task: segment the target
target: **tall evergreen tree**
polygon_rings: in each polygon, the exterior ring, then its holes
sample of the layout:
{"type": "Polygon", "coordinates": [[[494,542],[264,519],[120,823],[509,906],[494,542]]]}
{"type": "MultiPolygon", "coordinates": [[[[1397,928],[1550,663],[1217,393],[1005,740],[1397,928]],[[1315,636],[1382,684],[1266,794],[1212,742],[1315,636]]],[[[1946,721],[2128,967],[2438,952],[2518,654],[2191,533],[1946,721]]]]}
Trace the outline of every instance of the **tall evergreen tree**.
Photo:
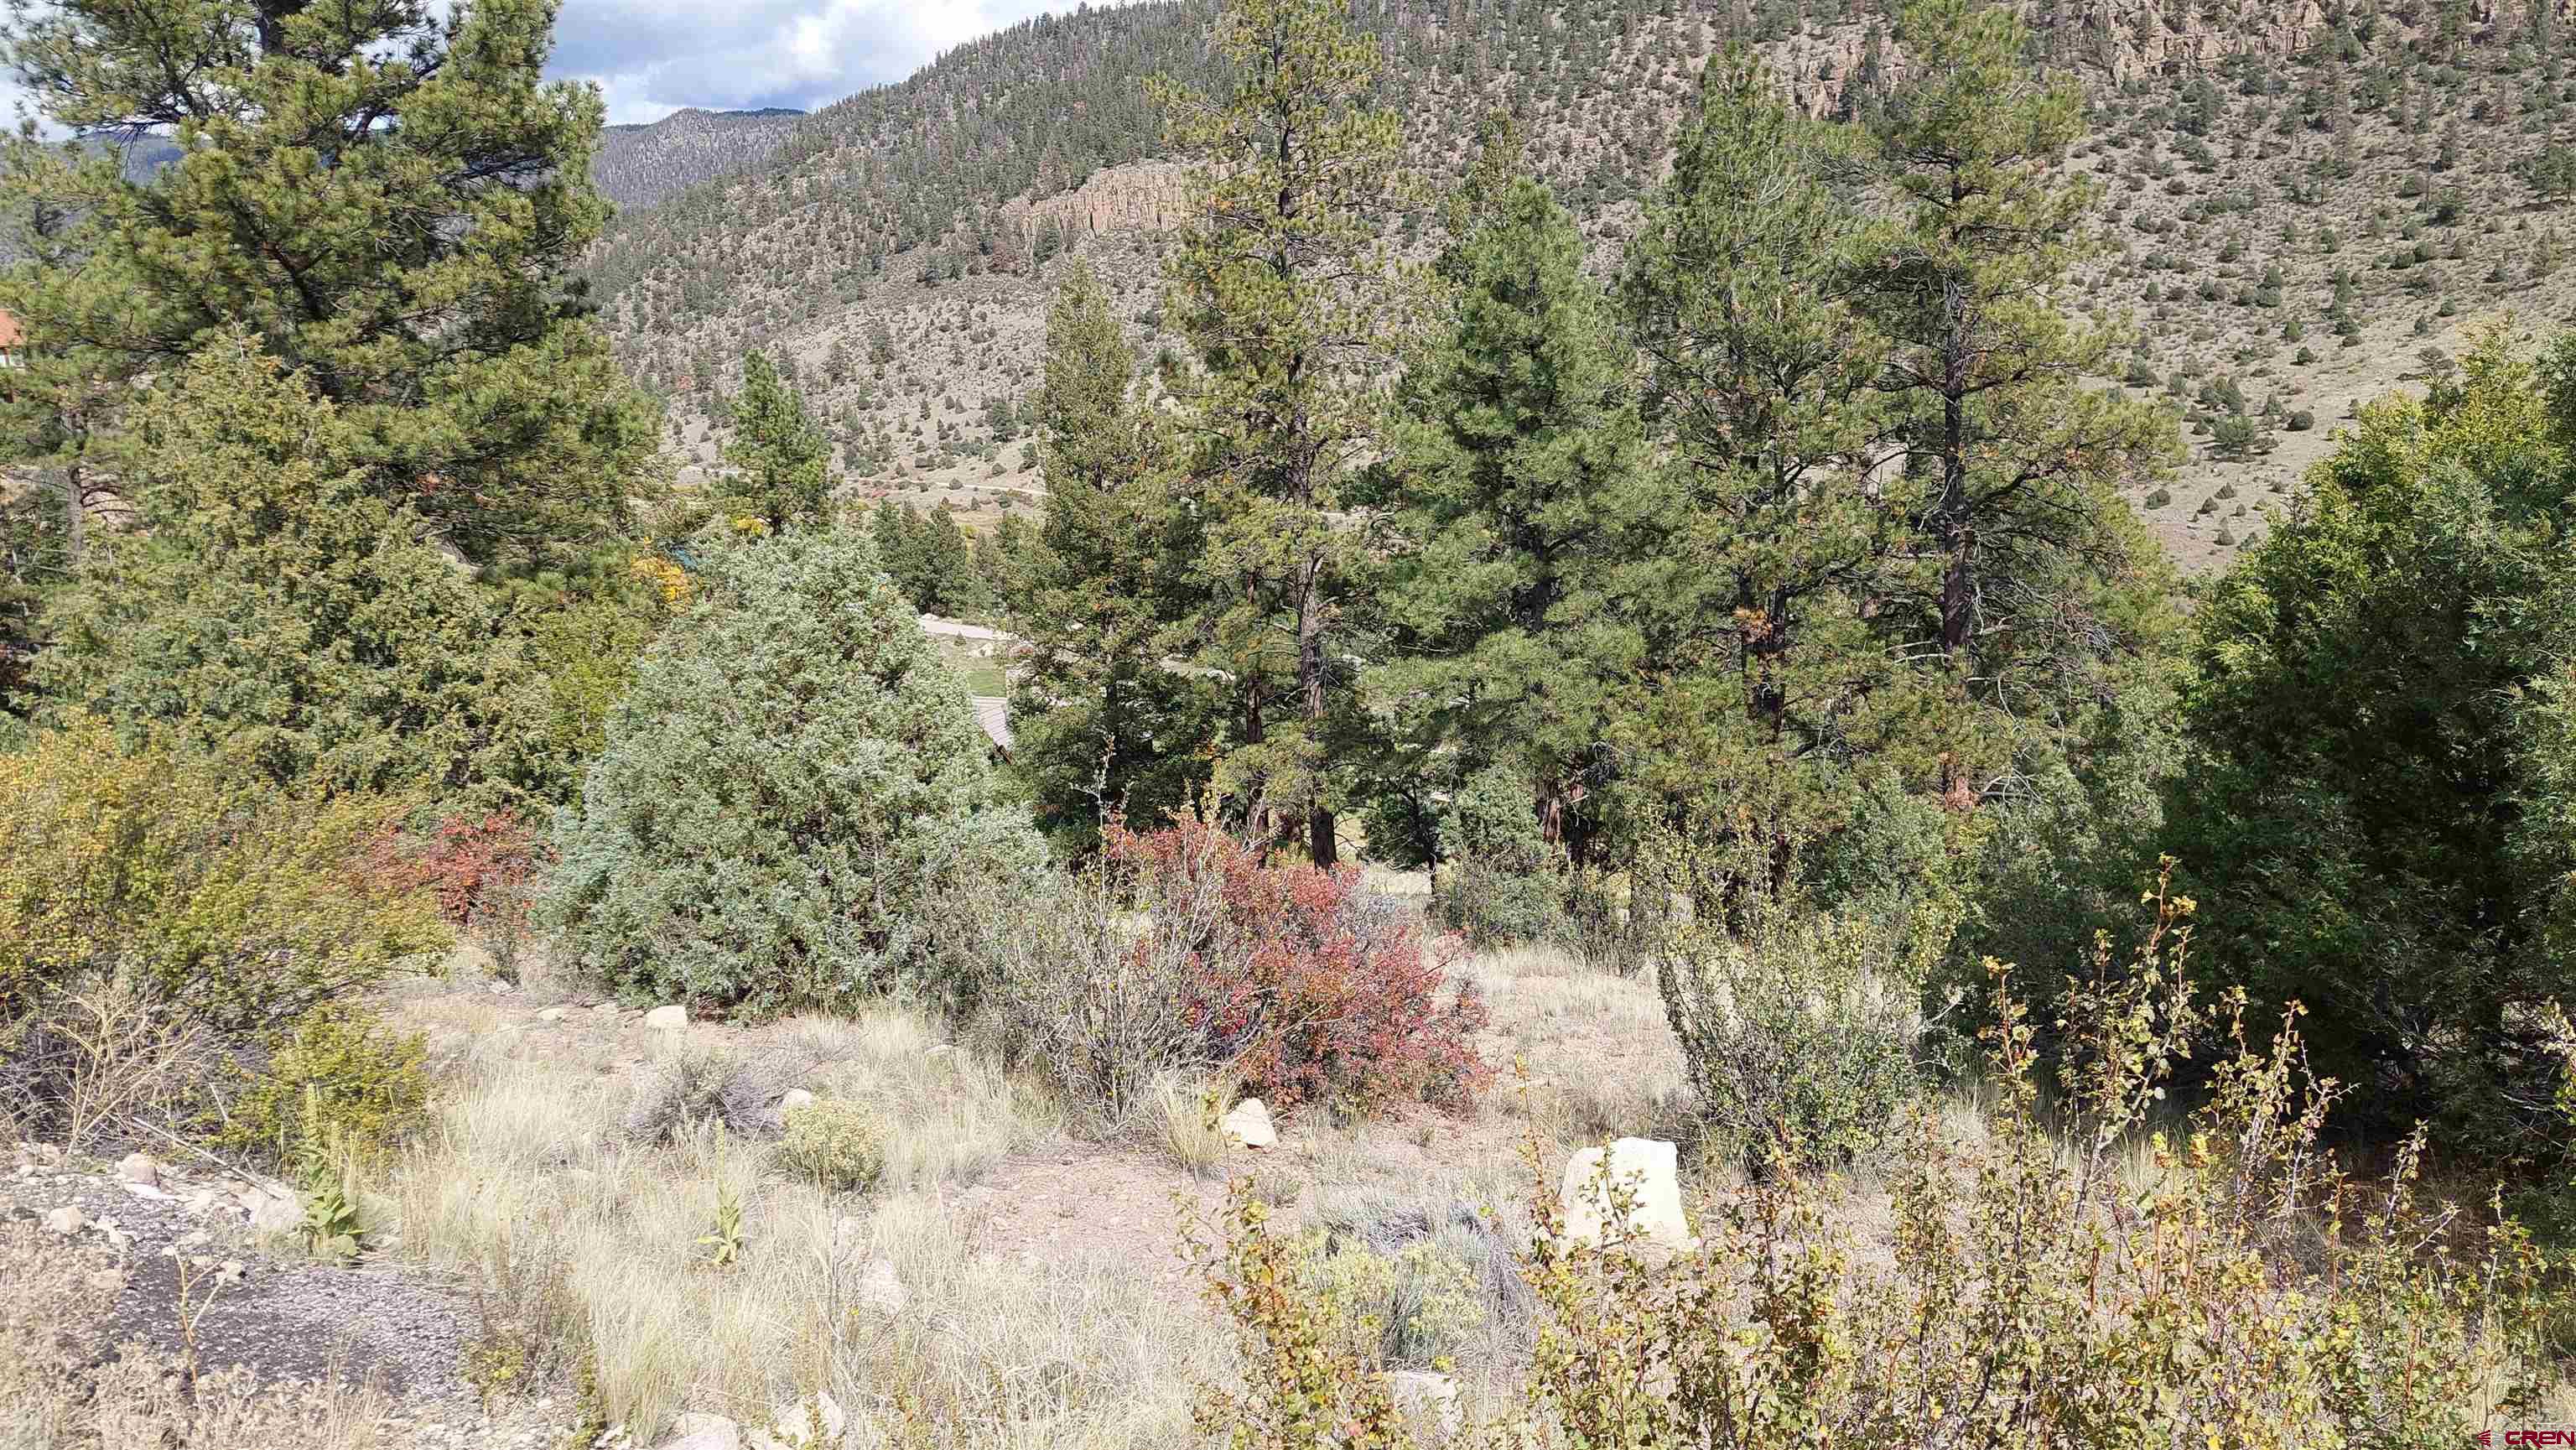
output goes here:
{"type": "Polygon", "coordinates": [[[1875,388],[1890,351],[1864,317],[1860,265],[1883,237],[1852,196],[1859,133],[1798,115],[1751,53],[1736,49],[1704,70],[1697,111],[1684,124],[1671,176],[1650,201],[1621,289],[1647,361],[1650,410],[1670,441],[1655,547],[1631,571],[1626,589],[1649,641],[1625,723],[1639,809],[1703,834],[1744,835],[1777,878],[1800,843],[1847,825],[1903,742],[1916,702],[1871,614],[1907,578],[1914,540],[1894,507],[1905,486],[1878,462],[1886,411],[1875,388]]]}
{"type": "Polygon", "coordinates": [[[730,506],[775,526],[821,513],[830,499],[829,442],[807,412],[802,398],[779,374],[766,355],[755,351],[744,357],[744,385],[733,401],[733,438],[725,446],[725,459],[739,471],[727,486],[735,502],[730,506]]]}
{"type": "Polygon", "coordinates": [[[2092,183],[2058,168],[2083,126],[2083,95],[2071,77],[2043,78],[2026,63],[2029,28],[2008,9],[1971,0],[1909,0],[1897,26],[1909,78],[1890,96],[1878,137],[1877,181],[1898,207],[1901,224],[1868,260],[1867,312],[1891,346],[1882,385],[1895,401],[1918,502],[1912,519],[1942,563],[1932,594],[1921,600],[1926,639],[1946,665],[1955,694],[1990,705],[1987,730],[1955,734],[1939,767],[1939,789],[1962,809],[2020,777],[2015,758],[2033,700],[2088,672],[2079,655],[2115,623],[2080,617],[2108,606],[2085,595],[2135,574],[2145,540],[2115,488],[2166,464],[2179,450],[2172,419],[2152,403],[2084,389],[2083,378],[2105,374],[2116,331],[2073,324],[2049,296],[2091,244],[2092,183]]]}
{"type": "Polygon", "coordinates": [[[1378,67],[1375,40],[1350,28],[1348,0],[1236,0],[1220,14],[1215,40],[1233,75],[1218,99],[1159,79],[1171,141],[1194,165],[1191,215],[1168,259],[1172,319],[1194,348],[1201,368],[1183,387],[1195,483],[1208,519],[1206,563],[1215,658],[1245,692],[1242,746],[1227,766],[1238,788],[1287,820],[1302,816],[1314,862],[1336,860],[1334,734],[1346,728],[1353,689],[1343,595],[1360,540],[1338,522],[1353,474],[1372,448],[1366,366],[1380,359],[1388,331],[1390,266],[1379,233],[1406,190],[1397,116],[1372,102],[1378,67]]]}
{"type": "Polygon", "coordinates": [[[1510,130],[1498,126],[1461,197],[1466,231],[1436,267],[1450,287],[1448,329],[1412,363],[1396,392],[1395,481],[1382,539],[1390,561],[1376,584],[1393,643],[1391,660],[1368,675],[1373,714],[1415,744],[1397,764],[1410,789],[1454,791],[1470,774],[1507,764],[1548,836],[1579,858],[1597,827],[1605,700],[1634,653],[1629,630],[1612,614],[1611,578],[1634,544],[1643,473],[1643,438],[1630,383],[1632,356],[1601,288],[1582,274],[1583,244],[1571,218],[1538,180],[1518,175],[1510,130]]]}
{"type": "Polygon", "coordinates": [[[1014,680],[1015,767],[1032,783],[1041,822],[1078,848],[1087,848],[1110,817],[1122,816],[1144,828],[1190,813],[1209,778],[1209,747],[1218,717],[1216,683],[1206,672],[1171,668],[1202,597],[1192,575],[1203,544],[1197,512],[1188,506],[1167,424],[1134,397],[1134,362],[1108,298],[1086,261],[1068,266],[1050,310],[1043,384],[1032,400],[1039,462],[1049,498],[1023,601],[1012,622],[1030,648],[1014,680]]]}
{"type": "Polygon", "coordinates": [[[126,179],[117,148],[18,139],[0,182],[0,208],[24,224],[0,300],[23,324],[33,362],[16,381],[20,451],[55,451],[32,431],[67,425],[107,431],[147,391],[122,385],[161,373],[224,329],[243,328],[330,401],[375,494],[407,507],[476,559],[594,533],[620,514],[656,434],[648,404],[622,380],[567,271],[609,212],[589,180],[602,117],[593,90],[541,80],[555,9],[550,0],[383,0],[353,7],[281,0],[71,0],[21,9],[0,35],[0,53],[50,124],[81,137],[167,136],[178,154],[149,182],[126,179]]]}

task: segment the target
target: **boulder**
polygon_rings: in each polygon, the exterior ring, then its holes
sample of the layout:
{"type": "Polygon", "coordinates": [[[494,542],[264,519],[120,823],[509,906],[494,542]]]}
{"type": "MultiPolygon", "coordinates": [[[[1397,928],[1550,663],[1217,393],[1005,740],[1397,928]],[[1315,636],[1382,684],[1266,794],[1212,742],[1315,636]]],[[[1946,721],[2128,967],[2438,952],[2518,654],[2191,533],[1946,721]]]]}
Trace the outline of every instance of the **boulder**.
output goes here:
{"type": "Polygon", "coordinates": [[[691,1412],[677,1416],[671,1428],[671,1436],[660,1444],[657,1450],[742,1450],[742,1434],[737,1422],[724,1416],[700,1412],[691,1412]]]}
{"type": "Polygon", "coordinates": [[[117,1163],[117,1175],[126,1183],[150,1187],[158,1187],[160,1170],[157,1162],[150,1154],[138,1151],[128,1155],[117,1163]]]}
{"type": "Polygon", "coordinates": [[[1446,1374],[1410,1370],[1389,1372],[1388,1376],[1390,1397],[1398,1409],[1408,1416],[1437,1424],[1443,1437],[1454,1436],[1461,1428],[1463,1418],[1458,1399],[1459,1387],[1454,1377],[1446,1374]]]}
{"type": "Polygon", "coordinates": [[[1681,1205],[1675,1144],[1667,1141],[1623,1137],[1605,1148],[1586,1148],[1572,1155],[1565,1170],[1560,1203],[1568,1238],[1579,1243],[1601,1243],[1612,1215],[1611,1183],[1623,1184],[1633,1199],[1624,1227],[1629,1235],[1678,1251],[1696,1247],[1681,1205]]]}
{"type": "Polygon", "coordinates": [[[1265,1104],[1259,1098],[1246,1098],[1220,1119],[1220,1129],[1233,1141],[1247,1148],[1262,1148],[1276,1143],[1276,1132],[1265,1104]]]}
{"type": "Polygon", "coordinates": [[[78,1207],[66,1205],[47,1212],[42,1221],[45,1228],[52,1233],[68,1236],[78,1233],[87,1223],[86,1217],[78,1207]]]}
{"type": "Polygon", "coordinates": [[[644,1024],[647,1028],[656,1031],[675,1031],[685,1028],[689,1022],[687,1010],[683,1005],[671,1004],[657,1007],[645,1014],[644,1024]]]}
{"type": "Polygon", "coordinates": [[[884,1258],[873,1259],[862,1271],[855,1292],[858,1303],[888,1316],[899,1316],[908,1305],[908,1291],[901,1281],[892,1262],[884,1258]]]}

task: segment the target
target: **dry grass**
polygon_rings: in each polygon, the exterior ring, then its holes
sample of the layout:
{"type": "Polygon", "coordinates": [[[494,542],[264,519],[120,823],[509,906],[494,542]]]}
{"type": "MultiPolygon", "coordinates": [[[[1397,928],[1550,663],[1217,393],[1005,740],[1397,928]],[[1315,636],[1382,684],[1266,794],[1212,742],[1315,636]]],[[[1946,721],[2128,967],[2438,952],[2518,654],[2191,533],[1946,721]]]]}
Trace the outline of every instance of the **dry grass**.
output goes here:
{"type": "MultiPolygon", "coordinates": [[[[984,1063],[944,1044],[921,1016],[887,1006],[852,1020],[802,1018],[730,1041],[727,1052],[810,1058],[809,1091],[869,1103],[891,1126],[883,1190],[866,1196],[826,1194],[779,1163],[773,1147],[702,1123],[656,1145],[619,1133],[626,1088],[592,1060],[514,1058],[500,1037],[443,1054],[452,1065],[433,1131],[379,1188],[379,1211],[411,1255],[480,1277],[490,1303],[544,1302],[543,1322],[522,1326],[533,1359],[591,1354],[598,1413],[650,1440],[678,1412],[698,1408],[754,1423],[828,1388],[854,1418],[852,1441],[967,1446],[1115,1446],[1168,1444],[1187,1422],[1187,1386],[1213,1372],[1209,1337],[1189,1306],[1158,1299],[1126,1265],[1070,1251],[1032,1264],[984,1255],[948,1199],[1011,1152],[1058,1131],[1045,1105],[984,1063]],[[742,1206],[740,1262],[715,1268],[701,1245],[723,1196],[742,1206]],[[892,1316],[864,1302],[859,1287],[877,1260],[891,1261],[909,1302],[892,1316]]],[[[696,1028],[656,1053],[706,1052],[718,1029],[696,1028]]]]}
{"type": "Polygon", "coordinates": [[[111,1349],[98,1341],[109,1293],[89,1276],[115,1267],[110,1257],[96,1248],[72,1249],[43,1237],[31,1223],[0,1224],[0,1450],[373,1450],[385,1440],[378,1425],[390,1406],[372,1389],[303,1384],[258,1386],[245,1370],[207,1375],[189,1389],[177,1361],[134,1343],[111,1349]]]}

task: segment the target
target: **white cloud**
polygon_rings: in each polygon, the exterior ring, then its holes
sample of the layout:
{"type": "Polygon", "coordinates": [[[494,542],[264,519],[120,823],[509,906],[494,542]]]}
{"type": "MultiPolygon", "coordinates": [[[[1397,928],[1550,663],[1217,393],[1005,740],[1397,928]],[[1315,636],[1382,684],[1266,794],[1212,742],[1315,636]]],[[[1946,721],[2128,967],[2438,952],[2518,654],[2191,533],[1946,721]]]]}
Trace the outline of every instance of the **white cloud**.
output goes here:
{"type": "Polygon", "coordinates": [[[611,123],[650,122],[688,105],[724,109],[779,105],[811,110],[871,85],[902,79],[948,48],[1045,10],[1070,8],[1047,0],[742,0],[732,4],[695,0],[567,0],[559,21],[553,75],[596,81],[605,95],[611,123]]]}

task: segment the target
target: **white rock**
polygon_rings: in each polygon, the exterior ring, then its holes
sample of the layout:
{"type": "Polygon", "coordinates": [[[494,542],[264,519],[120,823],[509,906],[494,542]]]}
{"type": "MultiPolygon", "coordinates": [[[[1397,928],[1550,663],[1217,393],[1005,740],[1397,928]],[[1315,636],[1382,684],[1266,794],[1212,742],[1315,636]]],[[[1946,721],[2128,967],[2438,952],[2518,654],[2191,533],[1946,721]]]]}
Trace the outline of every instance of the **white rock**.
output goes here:
{"type": "Polygon", "coordinates": [[[117,1174],[127,1183],[157,1188],[159,1182],[159,1165],[150,1154],[139,1151],[128,1155],[117,1163],[117,1174]]]}
{"type": "Polygon", "coordinates": [[[673,1004],[654,1008],[645,1015],[644,1024],[648,1029],[659,1031],[675,1031],[685,1028],[689,1022],[687,1010],[683,1005],[673,1004]]]}
{"type": "Polygon", "coordinates": [[[564,1020],[569,1014],[569,1009],[562,1006],[556,1006],[543,1009],[537,1015],[539,1020],[548,1023],[558,1023],[564,1020]]]}
{"type": "Polygon", "coordinates": [[[135,1198],[150,1201],[175,1201],[176,1196],[159,1188],[138,1183],[127,1183],[122,1186],[128,1195],[135,1198]]]}
{"type": "Polygon", "coordinates": [[[889,1316],[901,1315],[908,1305],[909,1295],[890,1260],[881,1257],[871,1261],[862,1271],[855,1291],[857,1300],[862,1305],[889,1316]]]}
{"type": "Polygon", "coordinates": [[[812,1105],[816,1101],[814,1093],[801,1088],[791,1088],[784,1092],[777,1101],[777,1109],[782,1115],[791,1110],[812,1105]]]}
{"type": "Polygon", "coordinates": [[[700,1411],[679,1415],[672,1425],[672,1436],[663,1442],[659,1450],[741,1450],[742,1442],[740,1427],[733,1419],[700,1411]]]}
{"type": "Polygon", "coordinates": [[[54,1233],[67,1236],[78,1233],[87,1222],[86,1217],[78,1207],[66,1205],[49,1211],[43,1218],[44,1227],[54,1233]]]}
{"type": "Polygon", "coordinates": [[[1612,1214],[1611,1182],[1624,1185],[1634,1199],[1625,1224],[1626,1232],[1672,1249],[1685,1250],[1696,1246],[1681,1206],[1675,1145],[1669,1141],[1622,1137],[1606,1149],[1608,1182],[1603,1181],[1605,1150],[1597,1146],[1576,1152],[1568,1162],[1561,1192],[1561,1206],[1568,1238],[1581,1243],[1600,1243],[1612,1214]]]}
{"type": "Polygon", "coordinates": [[[1272,1146],[1276,1141],[1276,1132],[1265,1105],[1259,1098],[1246,1098],[1220,1119],[1220,1129],[1234,1141],[1246,1147],[1257,1148],[1272,1146]]]}
{"type": "Polygon", "coordinates": [[[256,1233],[279,1234],[295,1232],[303,1225],[304,1215],[300,1203],[291,1195],[259,1191],[255,1201],[246,1202],[251,1229],[256,1233]]]}
{"type": "Polygon", "coordinates": [[[1461,1427],[1463,1418],[1458,1399],[1459,1389],[1455,1378],[1446,1374],[1417,1371],[1395,1371],[1388,1374],[1390,1396],[1399,1410],[1410,1416],[1427,1419],[1438,1425],[1444,1436],[1456,1435],[1461,1427]]]}
{"type": "Polygon", "coordinates": [[[781,1445],[819,1450],[840,1445],[848,1430],[846,1416],[834,1397],[827,1392],[818,1392],[813,1401],[788,1407],[780,1413],[772,1428],[772,1436],[781,1445]]]}
{"type": "Polygon", "coordinates": [[[127,1274],[123,1269],[106,1268],[94,1271],[87,1275],[87,1282],[93,1287],[111,1294],[121,1292],[127,1283],[127,1274]]]}
{"type": "Polygon", "coordinates": [[[227,1285],[240,1283],[246,1273],[246,1266],[241,1260],[225,1260],[216,1268],[216,1278],[218,1283],[227,1285]]]}
{"type": "Polygon", "coordinates": [[[200,1216],[211,1211],[220,1200],[221,1195],[213,1187],[200,1187],[189,1195],[183,1205],[184,1212],[193,1216],[200,1216]]]}

